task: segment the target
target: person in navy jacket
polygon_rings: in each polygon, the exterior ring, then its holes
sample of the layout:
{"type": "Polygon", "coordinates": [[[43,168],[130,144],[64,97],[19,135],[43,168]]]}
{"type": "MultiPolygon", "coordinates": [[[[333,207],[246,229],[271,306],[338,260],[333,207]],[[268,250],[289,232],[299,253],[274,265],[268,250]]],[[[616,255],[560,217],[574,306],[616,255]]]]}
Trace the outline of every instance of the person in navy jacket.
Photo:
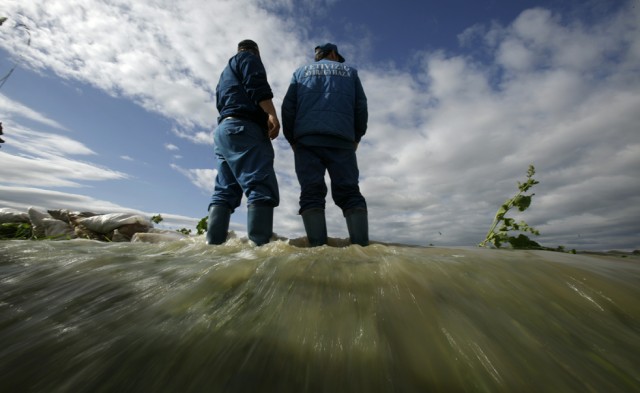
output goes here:
{"type": "Polygon", "coordinates": [[[240,205],[243,193],[247,196],[247,230],[249,239],[259,245],[268,243],[272,236],[273,220],[273,210],[279,203],[279,190],[274,168],[274,152],[271,140],[279,136],[280,124],[272,100],[273,96],[261,58],[258,46],[253,40],[243,40],[238,45],[237,54],[232,57],[221,74],[216,90],[216,104],[219,112],[218,125],[214,134],[214,152],[218,160],[214,191],[210,201],[206,236],[208,244],[221,244],[226,240],[231,213],[240,205]]]}
{"type": "Polygon", "coordinates": [[[281,109],[284,135],[294,151],[296,174],[301,187],[299,212],[302,217],[307,237],[311,246],[327,244],[327,233],[325,215],[325,199],[328,191],[323,177],[328,170],[330,176],[332,197],[337,206],[341,208],[345,217],[351,242],[364,246],[369,245],[367,207],[366,202],[359,188],[359,173],[356,156],[356,149],[367,128],[368,114],[367,99],[356,68],[346,64],[336,45],[329,43],[315,48],[315,62],[301,67],[294,72],[281,109]]]}

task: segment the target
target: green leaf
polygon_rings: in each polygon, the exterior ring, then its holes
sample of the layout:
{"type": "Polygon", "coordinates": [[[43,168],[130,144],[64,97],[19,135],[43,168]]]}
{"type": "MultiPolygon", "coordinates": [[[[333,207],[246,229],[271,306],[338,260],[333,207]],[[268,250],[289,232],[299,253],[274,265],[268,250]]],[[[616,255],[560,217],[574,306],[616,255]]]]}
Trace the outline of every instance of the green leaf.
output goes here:
{"type": "Polygon", "coordinates": [[[28,223],[5,223],[0,225],[0,239],[30,239],[32,236],[32,226],[28,223]]]}
{"type": "Polygon", "coordinates": [[[151,217],[151,221],[155,223],[156,224],[158,224],[163,221],[163,217],[159,214],[151,217]]]}
{"type": "Polygon", "coordinates": [[[523,211],[527,209],[530,206],[531,202],[532,196],[518,195],[520,196],[515,197],[514,200],[514,206],[516,206],[517,207],[519,211],[523,211]]]}
{"type": "Polygon", "coordinates": [[[205,216],[199,221],[196,227],[197,233],[199,235],[201,235],[205,233],[207,229],[208,216],[205,216]]]}
{"type": "Polygon", "coordinates": [[[509,237],[508,241],[514,249],[539,249],[542,247],[538,243],[529,239],[526,235],[521,234],[517,237],[509,237]]]}
{"type": "Polygon", "coordinates": [[[527,180],[523,183],[517,182],[519,191],[510,199],[506,200],[499,208],[484,241],[479,244],[479,246],[485,246],[489,243],[493,244],[496,248],[500,248],[503,243],[510,243],[513,247],[522,248],[540,247],[540,245],[521,234],[517,237],[509,236],[508,232],[511,231],[529,232],[536,235],[540,233],[523,221],[516,223],[514,219],[506,216],[509,211],[512,207],[516,207],[520,211],[525,211],[531,204],[533,194],[529,195],[522,194],[539,182],[534,179],[535,169],[533,165],[529,165],[527,173],[527,180]]]}

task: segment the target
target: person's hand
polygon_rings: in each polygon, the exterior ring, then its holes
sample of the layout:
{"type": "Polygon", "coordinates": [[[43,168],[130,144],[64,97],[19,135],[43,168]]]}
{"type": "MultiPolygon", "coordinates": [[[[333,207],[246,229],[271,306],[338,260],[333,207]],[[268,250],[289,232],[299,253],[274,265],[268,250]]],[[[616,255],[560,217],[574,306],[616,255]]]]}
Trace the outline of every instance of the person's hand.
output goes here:
{"type": "Polygon", "coordinates": [[[279,134],[280,127],[280,123],[277,117],[275,108],[271,99],[260,101],[259,105],[268,116],[267,124],[268,128],[268,135],[271,140],[275,139],[279,134]]]}
{"type": "Polygon", "coordinates": [[[268,135],[271,140],[275,139],[279,134],[280,126],[279,120],[278,120],[277,116],[273,115],[269,115],[268,118],[268,135]]]}

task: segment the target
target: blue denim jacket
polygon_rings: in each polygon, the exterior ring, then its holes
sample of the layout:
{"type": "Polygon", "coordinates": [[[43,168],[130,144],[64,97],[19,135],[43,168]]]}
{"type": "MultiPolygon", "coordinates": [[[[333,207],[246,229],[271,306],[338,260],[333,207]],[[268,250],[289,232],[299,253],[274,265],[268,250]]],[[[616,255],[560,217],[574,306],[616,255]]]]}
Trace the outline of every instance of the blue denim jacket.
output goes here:
{"type": "Polygon", "coordinates": [[[255,122],[263,128],[267,128],[267,115],[258,104],[262,101],[273,98],[273,94],[267,79],[266,72],[260,57],[246,51],[241,51],[231,58],[221,74],[216,90],[216,98],[217,108],[219,112],[218,123],[230,116],[247,119],[255,122]]]}

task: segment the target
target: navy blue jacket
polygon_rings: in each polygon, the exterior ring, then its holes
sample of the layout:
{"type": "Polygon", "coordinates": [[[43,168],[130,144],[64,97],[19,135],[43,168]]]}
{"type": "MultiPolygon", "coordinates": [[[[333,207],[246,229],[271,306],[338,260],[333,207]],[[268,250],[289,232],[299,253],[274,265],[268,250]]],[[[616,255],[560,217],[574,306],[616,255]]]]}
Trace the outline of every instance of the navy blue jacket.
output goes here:
{"type": "Polygon", "coordinates": [[[290,144],[300,143],[319,146],[353,148],[366,132],[368,117],[367,99],[356,69],[346,64],[324,59],[317,62],[298,68],[294,73],[288,90],[284,98],[281,110],[283,133],[290,144]]]}
{"type": "Polygon", "coordinates": [[[248,51],[241,51],[231,58],[221,74],[216,90],[216,104],[219,112],[218,123],[230,116],[252,120],[266,129],[268,116],[259,105],[261,101],[273,98],[273,94],[267,79],[266,71],[260,58],[248,51]]]}

